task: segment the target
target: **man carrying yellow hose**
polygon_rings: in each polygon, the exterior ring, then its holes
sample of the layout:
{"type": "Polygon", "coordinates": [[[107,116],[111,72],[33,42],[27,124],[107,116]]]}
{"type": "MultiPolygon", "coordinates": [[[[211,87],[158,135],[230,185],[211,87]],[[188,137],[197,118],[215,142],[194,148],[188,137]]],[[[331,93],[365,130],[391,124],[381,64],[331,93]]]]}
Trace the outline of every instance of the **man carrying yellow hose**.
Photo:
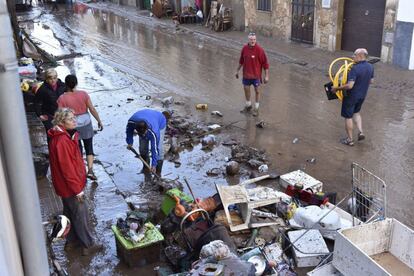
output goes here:
{"type": "Polygon", "coordinates": [[[335,91],[341,90],[345,91],[342,103],[341,116],[345,118],[345,128],[347,133],[347,137],[341,140],[341,143],[351,146],[354,146],[353,133],[353,122],[355,122],[359,131],[358,136],[358,141],[364,140],[365,136],[362,127],[362,121],[360,113],[361,108],[367,94],[369,86],[373,81],[374,75],[373,65],[367,62],[368,51],[364,48],[360,48],[355,50],[353,57],[355,63],[352,67],[348,75],[347,83],[341,86],[331,88],[335,91]]]}

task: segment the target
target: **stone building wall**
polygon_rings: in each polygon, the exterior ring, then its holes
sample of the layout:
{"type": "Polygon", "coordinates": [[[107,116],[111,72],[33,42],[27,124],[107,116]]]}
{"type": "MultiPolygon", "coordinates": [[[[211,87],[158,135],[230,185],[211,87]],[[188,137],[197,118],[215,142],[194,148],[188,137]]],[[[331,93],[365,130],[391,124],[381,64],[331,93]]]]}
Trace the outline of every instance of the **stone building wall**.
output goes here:
{"type": "Polygon", "coordinates": [[[272,11],[263,11],[257,10],[257,0],[244,0],[245,16],[245,20],[246,28],[250,31],[257,32],[266,36],[272,36],[276,38],[280,38],[286,40],[290,39],[291,19],[291,0],[272,0],[272,11]]]}
{"type": "Polygon", "coordinates": [[[331,51],[334,51],[340,48],[340,34],[338,37],[338,34],[342,28],[342,18],[339,18],[340,14],[343,9],[343,0],[332,0],[330,8],[322,7],[322,0],[316,0],[315,3],[314,30],[314,43],[317,47],[331,51]]]}

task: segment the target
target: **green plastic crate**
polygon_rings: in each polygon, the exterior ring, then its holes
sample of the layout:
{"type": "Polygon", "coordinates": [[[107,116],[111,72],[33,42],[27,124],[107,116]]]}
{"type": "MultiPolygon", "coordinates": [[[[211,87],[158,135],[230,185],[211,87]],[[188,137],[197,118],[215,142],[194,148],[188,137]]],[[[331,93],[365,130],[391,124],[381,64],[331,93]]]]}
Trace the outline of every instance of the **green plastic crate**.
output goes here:
{"type": "Polygon", "coordinates": [[[115,236],[117,253],[118,257],[125,262],[128,266],[133,267],[138,267],[142,266],[159,261],[160,252],[161,248],[161,243],[164,239],[164,237],[152,223],[148,223],[152,226],[152,229],[147,230],[144,239],[137,243],[134,243],[129,240],[124,238],[119,230],[116,225],[112,225],[112,230],[115,236]]]}
{"type": "Polygon", "coordinates": [[[167,191],[164,197],[161,207],[162,212],[166,215],[168,215],[175,206],[176,202],[173,198],[174,195],[181,199],[185,200],[188,203],[192,203],[193,199],[189,196],[177,188],[175,188],[167,191]]]}

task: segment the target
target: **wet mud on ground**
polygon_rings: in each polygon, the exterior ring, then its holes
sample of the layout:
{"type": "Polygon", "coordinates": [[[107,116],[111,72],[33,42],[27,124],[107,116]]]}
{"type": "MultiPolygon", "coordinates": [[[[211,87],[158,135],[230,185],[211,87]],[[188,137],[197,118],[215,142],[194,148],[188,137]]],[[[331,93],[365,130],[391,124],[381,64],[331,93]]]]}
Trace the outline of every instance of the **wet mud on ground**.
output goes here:
{"type": "MultiPolygon", "coordinates": [[[[338,191],[340,199],[351,191],[351,162],[356,162],[385,180],[388,186],[388,215],[395,217],[410,226],[414,226],[414,217],[411,208],[413,189],[413,120],[414,110],[412,74],[383,64],[376,64],[376,82],[371,88],[362,112],[367,140],[351,148],[341,145],[338,141],[344,134],[343,120],[339,118],[340,106],[336,101],[328,102],[321,88],[328,78],[320,71],[270,57],[270,82],[264,86],[259,118],[239,114],[244,98],[240,81],[233,77],[238,63],[239,45],[211,39],[185,31],[178,31],[168,24],[158,25],[141,17],[123,17],[98,8],[85,8],[79,13],[62,9],[56,14],[47,13],[31,22],[24,23],[33,37],[43,49],[55,55],[79,52],[84,56],[62,61],[57,69],[61,80],[69,73],[75,73],[79,80],[79,88],[88,91],[104,125],[104,130],[94,137],[96,160],[95,168],[99,184],[88,183],[91,211],[98,240],[105,245],[105,251],[91,258],[78,258],[78,251],[64,253],[62,243],[54,246],[58,257],[71,274],[130,275],[153,271],[153,265],[135,270],[127,268],[116,257],[115,245],[110,226],[127,211],[128,207],[122,195],[143,200],[136,204],[144,207],[159,196],[151,187],[144,187],[140,163],[125,147],[125,128],[128,118],[137,110],[144,107],[163,108],[160,99],[172,95],[176,102],[169,106],[178,114],[205,125],[212,123],[231,126],[217,134],[218,145],[210,151],[202,151],[200,145],[181,151],[178,166],[173,162],[166,162],[162,174],[171,179],[187,177],[197,197],[206,197],[215,193],[215,184],[239,183],[240,177],[207,176],[206,171],[215,168],[223,168],[226,158],[230,156],[230,148],[222,145],[222,141],[234,139],[243,144],[266,150],[270,163],[270,170],[284,173],[301,169],[324,183],[324,191],[338,191]],[[197,111],[194,106],[198,103],[208,103],[209,111],[197,111]],[[211,110],[220,110],[225,117],[220,118],[210,115],[211,110]],[[265,121],[265,129],[256,128],[257,121],[265,121]],[[297,137],[298,143],[291,143],[297,137]],[[307,162],[313,158],[316,162],[307,162]]],[[[40,196],[47,194],[47,182],[39,181],[40,196]]],[[[268,40],[263,39],[263,45],[272,50],[268,40]]],[[[232,33],[230,37],[235,40],[240,39],[232,33]]],[[[35,8],[33,15],[40,12],[35,8]]]]}

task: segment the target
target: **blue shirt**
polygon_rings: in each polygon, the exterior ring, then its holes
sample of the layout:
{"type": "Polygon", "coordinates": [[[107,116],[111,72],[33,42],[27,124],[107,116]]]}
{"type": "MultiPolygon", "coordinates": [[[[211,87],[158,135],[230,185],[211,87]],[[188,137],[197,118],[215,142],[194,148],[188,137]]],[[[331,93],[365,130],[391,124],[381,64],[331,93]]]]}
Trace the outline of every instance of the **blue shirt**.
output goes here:
{"type": "Polygon", "coordinates": [[[141,121],[146,122],[148,126],[148,130],[142,138],[147,141],[151,142],[152,164],[157,164],[158,156],[158,148],[160,141],[160,130],[166,128],[166,119],[164,115],[160,112],[155,110],[149,109],[144,109],[135,113],[128,121],[126,129],[126,143],[133,145],[133,135],[135,127],[135,123],[141,121]]]}
{"type": "Polygon", "coordinates": [[[350,98],[357,100],[358,99],[363,99],[366,97],[370,82],[374,77],[374,70],[372,65],[366,61],[362,61],[353,65],[348,75],[348,81],[354,81],[353,89],[349,90],[350,98]]]}

